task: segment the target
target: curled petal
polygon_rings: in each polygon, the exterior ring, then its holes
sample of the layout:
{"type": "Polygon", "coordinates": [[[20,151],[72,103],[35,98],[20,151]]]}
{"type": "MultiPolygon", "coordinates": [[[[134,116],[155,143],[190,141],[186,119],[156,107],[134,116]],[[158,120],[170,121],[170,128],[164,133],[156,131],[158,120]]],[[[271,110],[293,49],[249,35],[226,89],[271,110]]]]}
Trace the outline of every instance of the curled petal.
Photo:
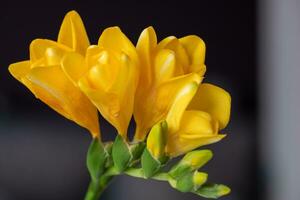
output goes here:
{"type": "Polygon", "coordinates": [[[160,84],[168,80],[174,76],[175,68],[175,56],[173,52],[174,51],[166,50],[163,50],[159,51],[155,58],[154,71],[155,84],[159,85],[160,84]]]}
{"type": "Polygon", "coordinates": [[[95,105],[106,120],[108,120],[118,131],[121,136],[126,137],[128,127],[133,111],[134,95],[137,84],[138,72],[137,67],[129,58],[129,57],[123,54],[120,59],[120,63],[116,63],[115,65],[111,65],[108,63],[109,61],[104,60],[96,66],[92,67],[86,75],[79,82],[79,86],[81,89],[95,105]],[[117,68],[114,75],[113,79],[105,79],[105,70],[110,68],[115,67],[117,68]]]}
{"type": "Polygon", "coordinates": [[[62,68],[66,75],[75,86],[77,86],[77,84],[80,78],[88,71],[88,67],[86,64],[84,57],[77,53],[72,53],[74,52],[66,54],[61,62],[62,68]]]}
{"type": "Polygon", "coordinates": [[[191,35],[179,39],[180,43],[182,44],[185,49],[187,53],[189,58],[190,64],[187,70],[187,73],[194,72],[200,73],[198,74],[201,76],[203,76],[206,70],[205,63],[204,65],[205,57],[205,53],[206,49],[204,41],[202,39],[195,35],[191,35]]]}
{"type": "Polygon", "coordinates": [[[138,63],[138,56],[135,47],[122,31],[121,31],[119,27],[111,27],[106,29],[105,29],[101,35],[98,41],[98,45],[109,51],[114,52],[118,54],[120,54],[124,53],[130,57],[130,58],[134,63],[138,63]]]}
{"type": "Polygon", "coordinates": [[[96,109],[82,92],[72,84],[64,74],[60,66],[52,66],[48,67],[37,67],[31,70],[25,77],[30,81],[31,85],[31,89],[36,97],[40,99],[47,104],[52,108],[67,118],[74,121],[80,125],[88,129],[94,137],[99,137],[99,129],[98,118],[96,109]]]}
{"type": "Polygon", "coordinates": [[[179,76],[180,75],[188,73],[189,63],[189,59],[186,51],[179,41],[176,37],[171,36],[169,37],[168,37],[163,40],[158,44],[157,49],[167,49],[173,51],[175,56],[176,56],[176,68],[175,75],[179,76]]]}
{"type": "Polygon", "coordinates": [[[28,74],[30,70],[30,61],[22,61],[20,62],[14,63],[9,66],[9,71],[13,76],[13,77],[22,82],[21,79],[25,77],[27,73],[28,74]]]}
{"type": "Polygon", "coordinates": [[[225,135],[218,134],[218,122],[214,121],[212,117],[207,113],[200,111],[193,110],[189,111],[185,111],[182,118],[179,130],[175,132],[169,134],[167,146],[167,153],[172,156],[177,156],[185,153],[201,146],[217,142],[218,141],[225,137],[225,135]]]}
{"type": "Polygon", "coordinates": [[[215,119],[218,120],[221,129],[225,128],[228,123],[230,118],[231,100],[230,94],[221,88],[213,85],[205,83],[200,85],[198,90],[196,94],[190,104],[188,108],[189,109],[195,109],[207,112],[208,113],[215,119]]]}
{"type": "Polygon", "coordinates": [[[31,42],[30,47],[30,61],[33,65],[34,64],[44,58],[43,62],[42,64],[36,66],[47,65],[48,65],[47,61],[44,57],[48,57],[49,64],[52,65],[58,65],[60,61],[60,60],[66,52],[70,52],[72,50],[66,46],[65,46],[54,41],[49,40],[45,39],[36,39],[31,42]]]}
{"type": "Polygon", "coordinates": [[[153,65],[153,52],[157,44],[157,37],[155,31],[153,27],[149,27],[145,29],[144,29],[139,38],[136,47],[140,60],[140,76],[143,77],[140,81],[140,85],[141,89],[142,90],[149,87],[153,78],[153,69],[152,71],[153,65]]]}
{"type": "Polygon", "coordinates": [[[205,51],[206,49],[204,41],[202,39],[195,35],[191,35],[179,39],[180,42],[186,50],[189,56],[190,62],[191,63],[197,65],[203,65],[205,60],[205,51]]]}
{"type": "Polygon", "coordinates": [[[171,79],[161,85],[152,93],[148,94],[147,98],[145,98],[143,102],[139,102],[144,105],[140,105],[141,110],[135,110],[134,116],[137,126],[135,137],[135,140],[143,140],[146,136],[151,127],[162,119],[167,118],[168,124],[170,130],[178,128],[178,123],[184,110],[190,101],[193,97],[197,89],[198,85],[201,81],[201,77],[196,74],[189,74],[171,79]]]}
{"type": "Polygon", "coordinates": [[[58,35],[58,40],[57,38],[58,43],[62,44],[83,55],[85,55],[86,50],[88,47],[90,43],[83,23],[80,16],[79,15],[76,11],[71,11],[66,14],[66,15],[63,21],[58,35]]]}
{"type": "Polygon", "coordinates": [[[15,79],[16,79],[26,86],[30,91],[34,93],[31,83],[27,78],[26,76],[30,71],[31,69],[30,62],[29,60],[27,61],[23,61],[11,64],[9,67],[9,71],[15,79]]]}

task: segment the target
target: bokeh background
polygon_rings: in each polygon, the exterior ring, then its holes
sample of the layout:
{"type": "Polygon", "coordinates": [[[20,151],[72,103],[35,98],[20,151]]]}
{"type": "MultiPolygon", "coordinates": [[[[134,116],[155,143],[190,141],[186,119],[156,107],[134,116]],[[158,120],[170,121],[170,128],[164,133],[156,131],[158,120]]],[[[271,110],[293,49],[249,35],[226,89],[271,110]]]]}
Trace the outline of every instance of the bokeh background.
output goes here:
{"type": "MultiPolygon", "coordinates": [[[[231,195],[223,198],[225,200],[251,200],[255,199],[282,200],[296,200],[300,199],[299,180],[299,132],[299,108],[298,104],[300,100],[299,83],[300,68],[298,59],[300,55],[300,4],[297,0],[227,1],[130,1],[62,1],[7,1],[0,6],[0,159],[0,200],[82,200],[89,181],[85,163],[86,152],[91,138],[87,131],[60,116],[34,97],[25,87],[11,77],[7,69],[10,63],[27,59],[29,55],[28,47],[31,41],[36,38],[56,39],[60,25],[65,14],[74,8],[81,15],[92,43],[96,43],[101,31],[110,26],[118,25],[135,44],[142,29],[150,25],[154,26],[160,39],[170,35],[180,37],[190,34],[198,34],[207,44],[206,64],[208,69],[206,75],[205,82],[211,82],[224,88],[232,94],[232,116],[230,124],[225,131],[229,137],[218,143],[210,146],[214,151],[214,158],[205,168],[213,182],[219,182],[229,185],[232,189],[231,195]]],[[[147,181],[120,175],[105,192],[102,199],[160,199],[185,200],[202,199],[192,194],[181,193],[171,188],[166,182],[147,181]]],[[[101,130],[106,140],[113,139],[116,132],[101,118],[101,130]]]]}

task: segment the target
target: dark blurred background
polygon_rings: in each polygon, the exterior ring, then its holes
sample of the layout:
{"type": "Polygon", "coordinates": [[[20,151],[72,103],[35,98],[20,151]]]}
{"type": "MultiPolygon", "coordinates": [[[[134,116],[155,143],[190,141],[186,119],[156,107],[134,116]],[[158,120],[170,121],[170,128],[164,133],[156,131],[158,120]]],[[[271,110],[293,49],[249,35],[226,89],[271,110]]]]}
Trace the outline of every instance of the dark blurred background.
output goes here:
{"type": "MultiPolygon", "coordinates": [[[[31,41],[36,38],[56,39],[60,25],[65,14],[73,9],[79,12],[83,20],[92,43],[96,43],[101,32],[104,28],[115,25],[120,26],[124,33],[135,43],[141,31],[149,25],[154,26],[160,40],[169,35],[180,37],[190,34],[196,34],[204,40],[207,46],[206,64],[208,69],[206,75],[205,82],[210,82],[220,86],[230,92],[232,96],[232,115],[230,124],[225,131],[229,136],[219,143],[210,146],[214,151],[214,158],[204,169],[209,172],[211,181],[223,183],[229,185],[232,190],[231,195],[222,199],[227,200],[250,200],[262,198],[264,190],[263,179],[257,179],[259,173],[263,178],[263,173],[260,169],[258,160],[257,101],[257,69],[255,52],[256,44],[256,6],[255,1],[151,1],[144,2],[140,1],[133,2],[125,1],[120,2],[112,1],[51,1],[23,2],[8,1],[0,6],[0,154],[0,200],[64,200],[68,199],[77,200],[82,200],[89,181],[89,177],[85,165],[85,158],[90,139],[89,134],[83,129],[60,116],[38,100],[22,85],[11,77],[7,69],[10,63],[27,59],[29,55],[28,47],[31,41]]],[[[117,178],[105,193],[102,199],[179,199],[183,200],[202,199],[192,194],[181,193],[172,189],[167,183],[141,180],[123,176],[117,178]]],[[[106,139],[113,138],[112,128],[102,120],[101,125],[106,139]]]]}

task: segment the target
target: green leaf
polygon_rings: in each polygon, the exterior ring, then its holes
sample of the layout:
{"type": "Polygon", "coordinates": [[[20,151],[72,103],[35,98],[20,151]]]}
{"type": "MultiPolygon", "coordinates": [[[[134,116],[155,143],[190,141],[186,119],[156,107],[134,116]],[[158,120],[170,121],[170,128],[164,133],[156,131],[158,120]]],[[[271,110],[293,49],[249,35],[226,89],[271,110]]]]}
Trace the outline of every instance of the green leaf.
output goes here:
{"type": "Polygon", "coordinates": [[[195,192],[194,193],[198,195],[203,197],[208,198],[216,199],[222,196],[229,194],[231,190],[230,189],[230,188],[224,185],[220,184],[206,184],[201,187],[195,192]]]}
{"type": "Polygon", "coordinates": [[[128,145],[124,138],[122,136],[118,135],[115,140],[112,149],[112,155],[113,161],[115,166],[119,172],[123,172],[129,165],[129,161],[130,162],[132,158],[132,154],[131,153],[128,145]]]}
{"type": "Polygon", "coordinates": [[[87,156],[87,167],[91,177],[93,181],[96,181],[103,173],[107,156],[107,155],[101,142],[98,138],[95,138],[90,145],[87,156]]]}
{"type": "Polygon", "coordinates": [[[145,177],[148,178],[154,175],[155,175],[156,172],[158,172],[161,166],[161,163],[153,157],[147,148],[146,147],[142,155],[141,159],[141,163],[144,173],[145,177]]]}

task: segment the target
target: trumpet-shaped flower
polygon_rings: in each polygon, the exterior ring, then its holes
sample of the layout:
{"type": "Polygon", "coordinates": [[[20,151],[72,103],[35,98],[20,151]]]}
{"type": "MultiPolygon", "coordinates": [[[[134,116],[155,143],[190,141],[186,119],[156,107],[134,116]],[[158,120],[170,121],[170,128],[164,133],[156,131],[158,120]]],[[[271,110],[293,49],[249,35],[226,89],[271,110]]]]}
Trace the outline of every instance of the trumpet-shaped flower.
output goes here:
{"type": "Polygon", "coordinates": [[[61,61],[64,55],[70,52],[77,52],[80,54],[84,55],[89,44],[89,42],[83,23],[79,15],[74,11],[70,11],[65,17],[61,26],[58,37],[57,42],[44,39],[37,39],[33,41],[30,46],[30,60],[20,62],[9,65],[9,70],[12,75],[23,84],[38,98],[60,114],[86,128],[90,131],[93,137],[99,137],[99,128],[97,110],[90,101],[79,88],[70,81],[63,71],[61,65],[61,61]]]}
{"type": "Polygon", "coordinates": [[[200,85],[194,97],[190,103],[186,111],[184,111],[180,117],[179,121],[174,123],[172,112],[168,114],[167,119],[169,129],[168,134],[168,138],[166,148],[166,153],[171,156],[177,156],[190,151],[201,146],[213,143],[219,141],[226,136],[223,134],[218,134],[221,129],[225,128],[229,120],[230,114],[230,106],[231,102],[230,95],[225,90],[213,85],[204,83],[200,85]]]}
{"type": "MultiPolygon", "coordinates": [[[[135,140],[143,140],[147,135],[152,126],[165,118],[170,111],[176,115],[180,116],[196,92],[198,86],[202,80],[203,75],[205,71],[204,59],[205,51],[205,46],[203,41],[196,36],[189,36],[179,39],[172,37],[168,37],[157,44],[157,38],[153,27],[148,27],[141,34],[136,47],[141,61],[140,74],[140,79],[136,94],[134,113],[134,117],[137,125],[135,136],[135,140]]],[[[175,121],[178,117],[174,116],[175,121]]]]}
{"type": "Polygon", "coordinates": [[[104,30],[99,39],[98,44],[89,47],[85,58],[79,54],[73,53],[66,55],[63,61],[63,69],[73,82],[78,85],[98,109],[105,119],[111,123],[118,131],[118,133],[124,137],[126,137],[128,126],[133,112],[134,98],[138,80],[138,68],[139,60],[134,46],[118,27],[111,27],[104,30]]]}
{"type": "Polygon", "coordinates": [[[141,77],[139,87],[137,91],[134,116],[137,124],[137,128],[135,138],[142,140],[147,135],[149,128],[161,120],[166,119],[168,126],[168,140],[166,148],[166,153],[171,156],[176,156],[184,153],[203,145],[209,144],[220,140],[226,135],[218,134],[219,130],[225,128],[229,120],[230,110],[230,95],[222,89],[209,84],[200,84],[206,70],[204,62],[205,58],[205,44],[200,38],[194,35],[187,36],[179,39],[173,36],[167,37],[157,44],[156,34],[153,28],[149,27],[142,32],[137,45],[137,50],[141,59],[141,77]],[[162,93],[159,91],[167,85],[170,85],[162,93]]]}

